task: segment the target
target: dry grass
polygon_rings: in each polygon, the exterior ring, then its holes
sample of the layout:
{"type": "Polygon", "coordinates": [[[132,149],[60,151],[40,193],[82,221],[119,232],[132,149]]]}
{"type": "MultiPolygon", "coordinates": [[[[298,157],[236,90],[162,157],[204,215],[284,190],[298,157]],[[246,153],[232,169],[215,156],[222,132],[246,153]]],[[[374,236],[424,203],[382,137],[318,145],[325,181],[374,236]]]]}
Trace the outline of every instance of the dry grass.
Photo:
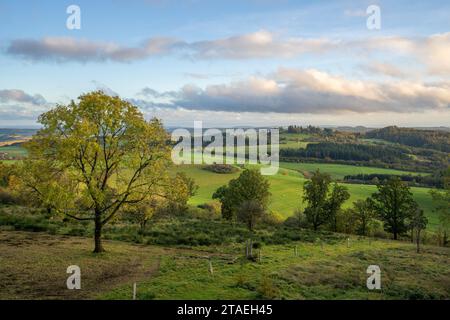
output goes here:
{"type": "Polygon", "coordinates": [[[94,298],[100,293],[112,289],[118,285],[130,284],[130,289],[133,282],[148,278],[158,271],[160,255],[166,254],[170,251],[160,247],[141,246],[116,242],[105,241],[105,246],[108,252],[100,255],[91,254],[92,244],[92,239],[48,235],[41,233],[15,232],[1,231],[0,236],[0,299],[85,299],[94,298]],[[67,290],[66,285],[67,275],[66,270],[69,265],[78,265],[81,269],[82,290],[67,290]]]}

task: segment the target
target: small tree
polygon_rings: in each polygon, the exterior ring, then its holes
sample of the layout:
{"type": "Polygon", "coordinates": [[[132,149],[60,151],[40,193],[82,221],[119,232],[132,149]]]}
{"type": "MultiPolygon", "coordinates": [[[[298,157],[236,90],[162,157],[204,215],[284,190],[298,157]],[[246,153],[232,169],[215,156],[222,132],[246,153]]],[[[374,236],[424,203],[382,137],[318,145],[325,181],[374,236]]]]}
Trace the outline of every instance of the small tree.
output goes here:
{"type": "Polygon", "coordinates": [[[230,221],[233,219],[233,205],[229,187],[224,185],[220,187],[213,193],[212,198],[216,200],[219,200],[221,204],[221,212],[222,218],[227,220],[230,221]]]}
{"type": "Polygon", "coordinates": [[[440,225],[443,235],[442,245],[446,246],[448,239],[448,235],[450,228],[450,167],[444,175],[443,179],[444,185],[445,190],[431,190],[430,192],[433,200],[434,210],[438,215],[440,225]]]}
{"type": "Polygon", "coordinates": [[[350,194],[345,186],[338,185],[337,183],[334,183],[333,188],[325,204],[325,208],[328,214],[331,225],[332,231],[337,232],[337,217],[342,205],[346,201],[350,198],[350,194]]]}
{"type": "Polygon", "coordinates": [[[307,206],[304,212],[308,221],[313,227],[314,230],[317,230],[320,226],[328,221],[329,216],[326,210],[327,196],[331,179],[330,175],[321,173],[318,169],[313,175],[310,180],[306,181],[304,185],[304,193],[303,200],[307,202],[307,206]]]}
{"type": "Polygon", "coordinates": [[[245,169],[237,179],[234,179],[229,182],[228,186],[222,186],[213,194],[213,198],[221,201],[222,207],[222,214],[225,219],[231,220],[236,217],[238,210],[245,201],[257,201],[263,209],[266,210],[269,200],[270,194],[269,189],[270,185],[267,179],[262,176],[259,170],[253,169],[245,169]]]}
{"type": "Polygon", "coordinates": [[[405,222],[405,219],[409,218],[417,207],[417,203],[413,199],[412,194],[409,187],[398,178],[395,177],[388,180],[385,183],[377,185],[378,191],[371,196],[371,202],[374,209],[384,223],[384,227],[386,231],[392,233],[394,240],[398,240],[398,236],[409,230],[405,222]]]}
{"type": "Polygon", "coordinates": [[[261,203],[255,200],[245,200],[238,209],[237,214],[237,219],[242,222],[246,224],[249,231],[253,231],[255,224],[263,218],[266,213],[265,209],[261,203]]]}
{"type": "Polygon", "coordinates": [[[322,174],[318,169],[313,175],[304,185],[304,194],[303,199],[307,202],[307,206],[304,212],[308,222],[313,226],[314,230],[316,230],[322,225],[330,222],[332,231],[337,231],[337,217],[342,205],[350,196],[348,189],[344,186],[339,185],[335,182],[330,192],[331,177],[327,174],[322,174]]]}
{"type": "Polygon", "coordinates": [[[126,219],[139,224],[142,233],[145,229],[147,224],[154,216],[159,204],[157,199],[149,199],[138,204],[131,206],[128,208],[126,207],[123,209],[124,215],[126,219]]]}
{"type": "Polygon", "coordinates": [[[370,222],[374,219],[376,215],[373,209],[373,206],[370,201],[366,200],[358,200],[353,203],[353,209],[352,207],[353,216],[356,221],[357,225],[357,231],[359,235],[366,236],[368,233],[368,229],[370,222]]]}
{"type": "Polygon", "coordinates": [[[50,207],[55,211],[77,220],[89,220],[94,222],[95,253],[104,251],[101,240],[103,226],[114,219],[124,206],[132,206],[157,196],[164,196],[170,188],[170,181],[168,177],[168,168],[170,164],[170,140],[160,121],[156,119],[147,122],[136,107],[118,97],[110,97],[99,91],[80,96],[77,103],[73,101],[67,105],[60,105],[38,117],[42,127],[26,146],[29,152],[29,159],[24,163],[23,183],[40,201],[43,206],[50,207]]]}
{"type": "Polygon", "coordinates": [[[421,252],[420,251],[420,237],[421,233],[426,227],[428,223],[428,219],[425,217],[424,212],[422,209],[418,208],[415,209],[410,219],[410,224],[409,224],[411,229],[415,234],[417,249],[417,253],[421,252]]]}

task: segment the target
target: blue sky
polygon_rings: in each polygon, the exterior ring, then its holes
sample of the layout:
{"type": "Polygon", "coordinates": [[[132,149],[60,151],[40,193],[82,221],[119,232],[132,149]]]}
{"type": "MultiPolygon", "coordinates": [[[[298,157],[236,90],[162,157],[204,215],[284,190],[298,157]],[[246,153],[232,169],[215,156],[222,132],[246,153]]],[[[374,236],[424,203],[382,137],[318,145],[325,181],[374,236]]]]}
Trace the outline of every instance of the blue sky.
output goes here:
{"type": "Polygon", "coordinates": [[[163,0],[61,1],[20,1],[0,0],[0,126],[33,125],[38,114],[59,103],[65,103],[90,90],[101,89],[111,94],[116,94],[137,104],[147,117],[158,116],[168,125],[190,125],[195,120],[203,120],[207,126],[220,126],[296,124],[381,126],[395,124],[407,126],[425,126],[446,125],[450,124],[450,3],[446,1],[316,1],[261,0],[221,1],[192,0],[178,1],[163,0]],[[66,29],[66,8],[73,3],[81,8],[81,30],[66,29]],[[381,9],[381,30],[368,30],[366,8],[376,4],[381,9]]]}

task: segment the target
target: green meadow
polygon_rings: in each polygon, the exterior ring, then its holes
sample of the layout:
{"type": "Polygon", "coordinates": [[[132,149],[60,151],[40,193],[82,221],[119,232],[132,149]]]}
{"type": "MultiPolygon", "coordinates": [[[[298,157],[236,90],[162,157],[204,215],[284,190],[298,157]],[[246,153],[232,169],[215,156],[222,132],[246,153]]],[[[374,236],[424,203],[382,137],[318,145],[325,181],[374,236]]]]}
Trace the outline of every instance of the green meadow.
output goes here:
{"type": "MultiPolygon", "coordinates": [[[[295,170],[291,169],[286,169],[285,164],[288,168],[292,164],[282,163],[278,174],[266,177],[270,182],[272,195],[271,200],[270,209],[285,218],[290,217],[297,208],[303,208],[302,198],[303,192],[303,185],[306,180],[302,174],[295,170]]],[[[218,174],[202,169],[202,166],[186,165],[176,167],[176,172],[183,172],[195,180],[199,188],[196,194],[191,198],[190,203],[196,205],[212,202],[212,195],[217,188],[228,183],[228,181],[238,177],[239,172],[231,174],[218,174]]],[[[340,165],[318,164],[312,164],[308,168],[314,170],[318,168],[322,171],[330,173],[334,178],[354,172],[356,167],[364,172],[362,173],[384,173],[397,174],[404,171],[367,167],[359,167],[340,165]]],[[[429,220],[429,225],[428,227],[431,231],[437,227],[438,221],[436,216],[433,211],[432,200],[429,192],[430,188],[411,188],[414,198],[424,210],[429,220]]],[[[346,184],[351,195],[350,199],[344,204],[344,207],[350,207],[355,200],[367,198],[377,190],[375,185],[346,184]]]]}
{"type": "Polygon", "coordinates": [[[23,147],[14,145],[12,146],[1,146],[0,149],[0,153],[7,153],[9,156],[14,157],[24,157],[27,155],[27,151],[23,147]]]}
{"type": "Polygon", "coordinates": [[[346,175],[367,174],[381,174],[404,175],[427,175],[427,173],[421,173],[391,169],[373,167],[352,165],[337,164],[315,163],[299,163],[281,162],[279,167],[283,168],[295,170],[301,172],[307,172],[312,173],[318,169],[322,172],[328,173],[335,179],[343,179],[346,175]]]}

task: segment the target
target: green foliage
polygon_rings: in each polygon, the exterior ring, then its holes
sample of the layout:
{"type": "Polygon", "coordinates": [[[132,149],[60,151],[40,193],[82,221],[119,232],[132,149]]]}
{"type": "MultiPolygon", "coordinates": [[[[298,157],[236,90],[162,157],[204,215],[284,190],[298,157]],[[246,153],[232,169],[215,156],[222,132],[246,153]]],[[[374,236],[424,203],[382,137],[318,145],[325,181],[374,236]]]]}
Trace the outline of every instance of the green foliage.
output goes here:
{"type": "Polygon", "coordinates": [[[333,231],[338,231],[337,224],[337,216],[341,209],[341,207],[345,201],[347,201],[350,197],[347,187],[334,183],[333,188],[325,205],[325,210],[327,211],[331,225],[333,231]]]}
{"type": "Polygon", "coordinates": [[[253,232],[256,223],[263,218],[266,213],[265,209],[261,203],[257,201],[253,200],[246,200],[242,202],[237,211],[237,220],[242,222],[246,224],[248,229],[253,232]]]}
{"type": "Polygon", "coordinates": [[[235,218],[238,210],[245,201],[254,201],[258,203],[262,210],[266,210],[268,205],[270,195],[269,188],[270,186],[268,180],[263,177],[258,169],[245,169],[236,180],[235,178],[229,182],[228,186],[223,186],[216,190],[216,191],[213,195],[213,199],[219,200],[222,204],[222,217],[228,220],[235,218]]]}
{"type": "Polygon", "coordinates": [[[448,168],[443,178],[443,182],[446,190],[431,190],[430,193],[432,197],[433,201],[434,211],[437,212],[440,225],[440,228],[443,232],[443,245],[446,245],[448,240],[448,235],[450,228],[450,168],[448,168]]]}
{"type": "Polygon", "coordinates": [[[364,236],[368,235],[370,225],[374,218],[376,218],[376,214],[370,201],[364,200],[359,200],[353,203],[353,208],[351,209],[352,215],[357,225],[357,233],[364,236]]]}
{"type": "Polygon", "coordinates": [[[346,187],[334,183],[331,192],[330,191],[331,178],[329,174],[321,173],[318,169],[309,180],[304,183],[304,191],[303,200],[308,204],[304,212],[307,220],[312,226],[315,231],[321,226],[329,222],[332,224],[333,231],[337,229],[337,224],[336,217],[342,205],[350,196],[346,187]]]}
{"type": "Polygon", "coordinates": [[[405,220],[410,217],[414,211],[418,208],[418,205],[413,198],[409,187],[398,178],[393,178],[377,186],[378,191],[371,196],[370,200],[372,206],[384,223],[385,230],[393,234],[395,241],[402,234],[408,230],[405,220]]]}
{"type": "Polygon", "coordinates": [[[425,216],[423,210],[416,208],[416,210],[414,211],[409,219],[409,228],[415,233],[417,248],[417,253],[421,252],[420,251],[420,237],[421,233],[426,227],[428,223],[428,219],[425,216]]]}
{"type": "Polygon", "coordinates": [[[383,139],[389,141],[411,146],[434,149],[446,152],[450,152],[450,133],[443,131],[421,130],[410,128],[399,128],[394,126],[384,128],[371,131],[366,133],[366,137],[371,138],[383,139]]]}
{"type": "Polygon", "coordinates": [[[133,205],[157,195],[164,197],[168,179],[167,170],[170,163],[170,147],[168,136],[161,123],[156,119],[147,122],[136,107],[118,97],[110,97],[99,91],[80,96],[78,104],[73,101],[67,105],[60,105],[40,116],[39,121],[43,126],[26,146],[29,152],[29,158],[24,165],[23,184],[43,205],[77,220],[91,220],[95,222],[95,252],[103,251],[101,244],[101,230],[104,225],[113,220],[123,207],[133,205]]]}
{"type": "Polygon", "coordinates": [[[211,164],[213,165],[208,165],[203,167],[204,170],[210,171],[216,173],[222,174],[226,174],[235,173],[239,171],[239,169],[231,165],[227,164],[211,164]]]}

